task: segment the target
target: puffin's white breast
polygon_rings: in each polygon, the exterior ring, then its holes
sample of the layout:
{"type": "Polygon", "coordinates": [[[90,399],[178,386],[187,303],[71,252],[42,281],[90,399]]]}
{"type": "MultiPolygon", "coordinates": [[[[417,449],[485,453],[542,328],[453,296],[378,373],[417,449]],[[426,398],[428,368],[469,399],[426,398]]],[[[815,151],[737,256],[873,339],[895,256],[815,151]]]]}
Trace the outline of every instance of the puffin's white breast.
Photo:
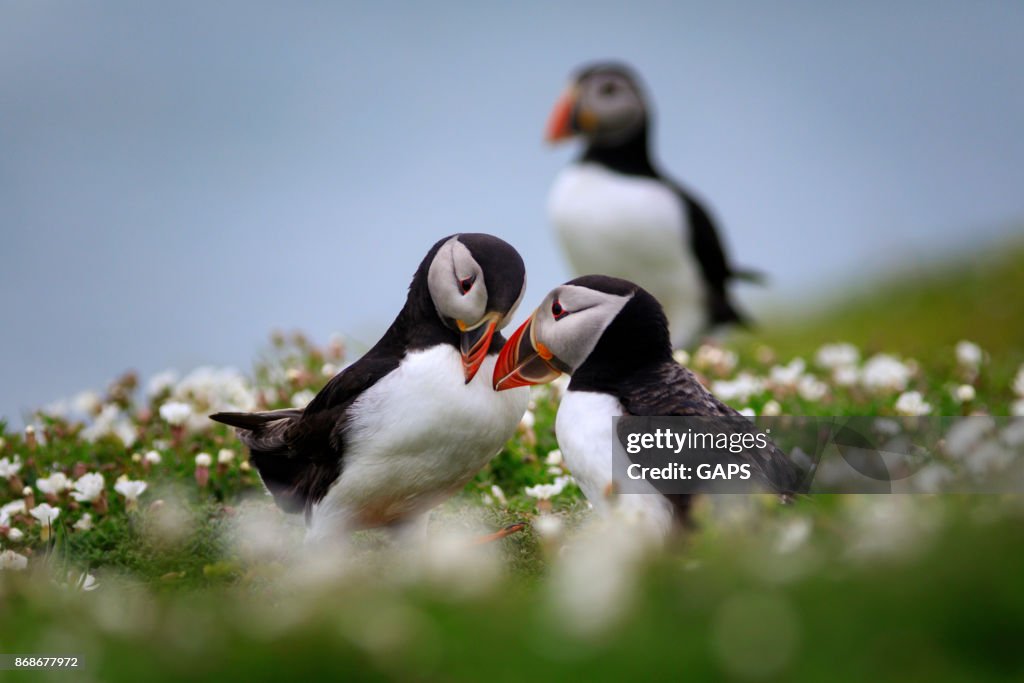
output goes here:
{"type": "Polygon", "coordinates": [[[561,171],[556,179],[549,198],[549,216],[576,275],[603,274],[628,279],[644,287],[661,302],[669,319],[674,345],[687,344],[704,328],[707,320],[704,283],[698,262],[689,247],[690,229],[682,200],[672,189],[656,179],[619,174],[593,162],[572,164],[561,171]]]}
{"type": "Polygon", "coordinates": [[[357,527],[382,525],[421,513],[461,489],[501,448],[514,433],[528,404],[528,388],[497,392],[489,385],[497,355],[488,355],[474,380],[465,385],[460,355],[456,349],[446,344],[408,354],[397,368],[365,392],[352,404],[341,476],[313,511],[310,535],[314,536],[342,526],[357,527]]]}
{"type": "Polygon", "coordinates": [[[614,507],[629,518],[648,524],[662,533],[668,532],[672,524],[672,505],[651,486],[648,494],[631,493],[610,497],[613,480],[613,418],[624,414],[622,406],[614,396],[602,393],[582,391],[567,391],[563,397],[556,418],[556,432],[560,449],[566,464],[583,492],[599,514],[610,515],[614,507]]]}

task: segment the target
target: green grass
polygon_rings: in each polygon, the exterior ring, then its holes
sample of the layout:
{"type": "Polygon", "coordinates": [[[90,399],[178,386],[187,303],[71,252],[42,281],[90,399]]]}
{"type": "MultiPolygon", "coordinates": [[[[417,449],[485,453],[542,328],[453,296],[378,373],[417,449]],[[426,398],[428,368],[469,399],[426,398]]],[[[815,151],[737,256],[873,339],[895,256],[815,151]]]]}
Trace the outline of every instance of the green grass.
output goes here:
{"type": "MultiPolygon", "coordinates": [[[[546,458],[557,446],[552,429],[557,403],[550,389],[536,392],[533,429],[526,429],[455,498],[435,511],[427,550],[393,547],[378,533],[360,533],[345,557],[323,571],[302,553],[300,527],[284,526],[228,429],[218,426],[182,434],[158,416],[170,390],[145,398],[128,376],[114,384],[104,402],[119,405],[139,437],[128,450],[113,434],[90,443],[77,420],[43,415],[36,424],[44,444],[4,427],[0,458],[21,456],[20,482],[0,481],[0,505],[54,471],[101,471],[107,479],[108,512],[60,493],[54,503],[62,508],[52,539],[43,542],[39,523],[15,513],[10,525],[25,534],[19,542],[0,537],[0,546],[30,558],[28,571],[0,571],[0,653],[82,655],[90,675],[52,674],[71,680],[288,680],[306,677],[369,680],[617,680],[628,679],[897,681],[1022,680],[1024,663],[1016,642],[1024,629],[1024,501],[1014,496],[811,496],[785,507],[765,496],[703,502],[697,509],[698,528],[658,553],[642,553],[627,533],[594,527],[580,492],[571,485],[547,504],[525,495],[525,487],[555,479],[546,458]],[[542,537],[532,527],[488,547],[451,543],[447,533],[475,534],[517,521],[536,522],[543,513],[562,521],[562,533],[542,537]],[[112,486],[121,474],[149,484],[132,511],[112,486]],[[206,487],[195,479],[195,456],[204,451],[215,459],[206,487]],[[96,577],[100,588],[86,593],[69,586],[84,571],[96,577]],[[237,453],[233,461],[218,468],[217,453],[225,447],[237,453]],[[72,526],[89,510],[95,519],[91,531],[72,526]],[[139,454],[158,450],[163,462],[148,467],[139,454]],[[508,503],[496,502],[492,486],[500,487],[508,503]],[[616,590],[622,600],[604,602],[616,590]]],[[[877,393],[839,385],[811,360],[822,342],[853,341],[865,357],[879,351],[917,360],[907,389],[919,390],[937,414],[1008,413],[1016,397],[1010,385],[1024,358],[1023,250],[1017,247],[894,279],[814,316],[775,325],[728,342],[740,357],[737,368],[694,365],[709,383],[745,372],[766,378],[774,365],[802,355],[809,375],[828,385],[825,396],[811,401],[792,388],[771,385],[734,405],[762,410],[772,400],[788,415],[894,415],[898,391],[877,393]],[[953,346],[963,338],[981,344],[988,356],[976,373],[957,364],[953,346]],[[966,405],[953,400],[951,389],[968,382],[978,395],[966,405]]],[[[318,347],[302,336],[276,336],[254,375],[274,406],[284,406],[295,393],[324,384],[323,363],[343,362],[338,347],[318,347]]],[[[188,397],[199,412],[210,408],[200,391],[188,397]]]]}

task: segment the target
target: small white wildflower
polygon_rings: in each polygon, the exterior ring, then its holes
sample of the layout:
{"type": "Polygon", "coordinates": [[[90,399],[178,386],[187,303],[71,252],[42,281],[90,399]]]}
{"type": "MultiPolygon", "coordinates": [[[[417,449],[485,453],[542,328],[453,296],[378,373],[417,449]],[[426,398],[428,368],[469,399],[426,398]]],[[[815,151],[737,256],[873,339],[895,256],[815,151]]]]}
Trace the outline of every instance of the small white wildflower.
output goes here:
{"type": "Polygon", "coordinates": [[[747,401],[753,396],[762,393],[765,388],[762,380],[748,372],[740,372],[732,380],[717,380],[712,383],[712,392],[723,401],[747,401]]]}
{"type": "Polygon", "coordinates": [[[539,500],[547,500],[561,493],[567,484],[572,480],[570,476],[562,476],[556,478],[554,482],[550,484],[540,484],[530,487],[524,489],[525,494],[539,500]]]}
{"type": "Polygon", "coordinates": [[[154,375],[150,378],[147,384],[147,395],[151,398],[157,397],[165,392],[172,390],[179,378],[177,373],[172,370],[165,370],[154,375]]]}
{"type": "Polygon", "coordinates": [[[18,474],[22,466],[19,456],[15,455],[12,460],[6,457],[0,459],[0,478],[7,479],[18,474]]]}
{"type": "Polygon", "coordinates": [[[42,503],[28,511],[32,516],[39,521],[42,526],[41,540],[45,541],[49,539],[51,528],[53,523],[59,516],[61,511],[60,508],[53,507],[46,503],[42,503]]]}
{"type": "Polygon", "coordinates": [[[90,415],[96,413],[100,408],[102,404],[102,399],[98,394],[92,391],[83,391],[72,398],[72,406],[76,412],[86,415],[90,415]]]}
{"type": "Polygon", "coordinates": [[[75,581],[72,586],[77,589],[85,592],[94,590],[99,587],[97,581],[93,575],[85,573],[82,573],[75,581]]]}
{"type": "Polygon", "coordinates": [[[508,502],[506,497],[501,487],[496,484],[492,485],[490,490],[491,494],[498,503],[503,507],[507,506],[508,502]]]}
{"type": "Polygon", "coordinates": [[[548,453],[545,459],[545,464],[549,466],[560,467],[563,462],[563,457],[560,449],[554,449],[548,453]]]}
{"type": "Polygon", "coordinates": [[[193,410],[190,404],[179,401],[169,401],[160,406],[159,413],[162,418],[172,426],[180,426],[184,424],[192,414],[193,410]]]}
{"type": "Polygon", "coordinates": [[[858,349],[854,345],[847,343],[835,343],[822,345],[818,350],[815,357],[815,363],[820,367],[833,370],[838,368],[854,366],[858,363],[860,356],[858,349]]]}
{"type": "Polygon", "coordinates": [[[11,516],[17,514],[26,514],[27,512],[25,501],[21,499],[12,501],[0,507],[0,516],[11,516]]]}
{"type": "Polygon", "coordinates": [[[689,364],[690,360],[690,354],[686,350],[682,349],[678,349],[673,352],[673,359],[680,365],[685,366],[689,364]]]}
{"type": "Polygon", "coordinates": [[[37,479],[36,486],[40,492],[46,495],[58,495],[64,491],[70,489],[73,485],[70,479],[66,475],[61,472],[54,472],[49,477],[37,479]]]}
{"type": "Polygon", "coordinates": [[[292,396],[291,403],[293,408],[301,409],[306,407],[315,397],[315,393],[308,389],[304,389],[297,392],[292,396]]]}
{"type": "Polygon", "coordinates": [[[730,374],[735,368],[738,361],[738,357],[736,353],[711,344],[704,344],[699,347],[693,357],[693,363],[695,367],[715,370],[718,374],[725,375],[730,374]]]}
{"type": "Polygon", "coordinates": [[[806,401],[815,402],[819,401],[825,397],[828,391],[827,385],[823,382],[811,375],[804,375],[799,380],[797,384],[797,390],[800,396],[806,401]]]}
{"type": "Polygon", "coordinates": [[[24,533],[20,529],[14,528],[10,528],[7,533],[7,538],[12,542],[20,542],[24,537],[24,533]]]}
{"type": "Polygon", "coordinates": [[[321,371],[322,376],[330,378],[337,374],[340,369],[336,364],[329,362],[323,364],[321,371]]]}
{"type": "Polygon", "coordinates": [[[28,562],[28,558],[12,550],[7,550],[0,553],[0,570],[7,570],[20,571],[26,569],[28,562]]]}
{"type": "Polygon", "coordinates": [[[851,386],[860,382],[860,372],[855,366],[842,366],[834,369],[832,375],[833,382],[838,386],[851,386]]]}
{"type": "Polygon", "coordinates": [[[148,485],[145,481],[135,480],[119,480],[114,487],[115,491],[124,497],[129,504],[136,501],[141,494],[147,489],[148,485]]]}
{"type": "Polygon", "coordinates": [[[550,514],[541,514],[533,521],[533,526],[538,535],[542,538],[548,540],[553,540],[559,538],[562,534],[564,526],[562,519],[558,516],[550,514]]]}
{"type": "Polygon", "coordinates": [[[756,411],[751,407],[748,406],[743,408],[738,411],[740,415],[750,418],[758,416],[757,415],[756,411]]]}
{"type": "Polygon", "coordinates": [[[100,473],[86,473],[77,479],[74,484],[74,490],[71,495],[78,502],[91,502],[97,500],[103,492],[105,484],[104,476],[100,473]]]}
{"type": "Polygon", "coordinates": [[[209,453],[201,452],[195,456],[195,463],[197,467],[210,467],[212,463],[212,457],[209,453]]]}
{"type": "Polygon", "coordinates": [[[916,391],[907,391],[900,395],[896,402],[895,407],[896,411],[902,415],[913,416],[928,415],[932,410],[932,406],[925,402],[920,392],[916,391]]]}
{"type": "Polygon", "coordinates": [[[955,351],[958,364],[964,367],[972,370],[976,369],[981,365],[983,358],[983,351],[977,344],[965,340],[961,340],[956,344],[955,351]]]}
{"type": "Polygon", "coordinates": [[[766,416],[776,416],[781,415],[782,411],[781,405],[776,400],[770,400],[762,407],[761,415],[766,416]]]}
{"type": "Polygon", "coordinates": [[[963,384],[958,386],[953,390],[952,395],[957,402],[964,403],[968,403],[975,400],[976,396],[976,391],[973,385],[967,384],[963,384]]]}
{"type": "Polygon", "coordinates": [[[1024,397],[1024,365],[1022,365],[1017,374],[1012,385],[1014,393],[1018,396],[1024,397]]]}
{"type": "Polygon", "coordinates": [[[897,421],[887,418],[879,418],[873,421],[873,425],[874,429],[884,436],[894,436],[900,434],[902,430],[899,423],[897,421]]]}
{"type": "Polygon", "coordinates": [[[769,374],[769,380],[774,386],[791,388],[795,387],[797,383],[803,375],[806,368],[806,363],[802,358],[798,357],[791,360],[789,364],[784,366],[778,365],[772,367],[769,374]]]}
{"type": "Polygon", "coordinates": [[[524,413],[519,424],[519,429],[524,430],[534,429],[535,421],[535,415],[533,411],[528,409],[524,413]]]}
{"type": "Polygon", "coordinates": [[[234,460],[235,456],[235,452],[229,449],[221,449],[218,454],[218,463],[225,465],[230,464],[234,460]]]}
{"type": "Polygon", "coordinates": [[[144,456],[144,461],[152,465],[157,465],[161,463],[162,459],[160,453],[154,450],[152,450],[147,452],[144,456]]]}
{"type": "Polygon", "coordinates": [[[867,361],[861,375],[861,382],[866,388],[876,391],[901,391],[905,390],[912,374],[912,365],[885,354],[877,354],[867,361]]]}
{"type": "Polygon", "coordinates": [[[810,537],[812,529],[812,525],[811,520],[805,517],[798,517],[789,521],[783,526],[775,543],[775,552],[782,555],[791,553],[803,546],[810,537]]]}
{"type": "Polygon", "coordinates": [[[93,525],[92,515],[87,512],[82,515],[80,519],[74,523],[73,528],[78,531],[86,531],[92,529],[93,525]]]}
{"type": "Polygon", "coordinates": [[[1017,417],[1024,416],[1024,399],[1020,399],[1015,401],[1011,404],[1010,411],[1010,415],[1017,417]]]}

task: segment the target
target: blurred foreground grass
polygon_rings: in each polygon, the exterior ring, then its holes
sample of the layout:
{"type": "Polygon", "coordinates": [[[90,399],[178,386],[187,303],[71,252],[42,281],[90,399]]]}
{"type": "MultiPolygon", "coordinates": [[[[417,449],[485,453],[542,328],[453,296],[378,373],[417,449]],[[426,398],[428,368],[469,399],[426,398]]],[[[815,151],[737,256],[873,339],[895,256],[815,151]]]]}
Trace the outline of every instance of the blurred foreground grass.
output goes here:
{"type": "MultiPolygon", "coordinates": [[[[255,375],[255,389],[237,376],[213,371],[155,382],[140,402],[134,378],[126,375],[96,400],[79,397],[80,417],[59,406],[40,413],[31,435],[4,430],[0,458],[0,505],[25,498],[22,486],[32,489],[29,508],[46,500],[62,510],[49,540],[30,513],[11,508],[1,524],[0,548],[28,559],[27,569],[0,571],[0,653],[83,656],[84,672],[6,673],[11,680],[45,677],[57,680],[287,680],[331,676],[344,680],[620,680],[627,679],[1024,681],[1024,658],[1017,645],[1024,623],[1024,501],[1012,496],[813,496],[784,508],[771,498],[739,495],[701,502],[698,529],[663,552],[643,552],[627,531],[591,525],[585,502],[571,483],[546,499],[525,489],[563,477],[552,429],[558,391],[540,390],[517,439],[456,498],[435,512],[427,548],[394,547],[378,534],[362,534],[344,556],[306,557],[299,526],[286,523],[265,496],[232,434],[202,417],[222,400],[247,398],[273,407],[303,402],[344,362],[340,343],[317,347],[301,337],[279,336],[255,375]],[[103,473],[106,483],[102,499],[79,500],[68,490],[48,494],[53,474],[103,473]],[[528,530],[490,546],[469,546],[465,537],[522,519],[528,530]],[[118,477],[148,483],[135,504],[111,488],[118,477]],[[95,591],[81,585],[83,575],[97,580],[95,591]],[[92,528],[78,528],[88,512],[92,528]]],[[[837,415],[897,415],[903,394],[916,391],[934,414],[1009,413],[1019,401],[1012,382],[1024,359],[1024,320],[1019,293],[1024,280],[1024,251],[1007,249],[982,265],[949,266],[914,275],[830,309],[825,315],[696,352],[688,361],[735,404],[762,413],[837,415]],[[812,360],[820,344],[852,341],[862,354],[844,367],[854,379],[812,360]],[[867,380],[875,352],[891,353],[890,374],[867,380]],[[976,363],[959,357],[954,345],[966,338],[984,349],[976,363]]]]}

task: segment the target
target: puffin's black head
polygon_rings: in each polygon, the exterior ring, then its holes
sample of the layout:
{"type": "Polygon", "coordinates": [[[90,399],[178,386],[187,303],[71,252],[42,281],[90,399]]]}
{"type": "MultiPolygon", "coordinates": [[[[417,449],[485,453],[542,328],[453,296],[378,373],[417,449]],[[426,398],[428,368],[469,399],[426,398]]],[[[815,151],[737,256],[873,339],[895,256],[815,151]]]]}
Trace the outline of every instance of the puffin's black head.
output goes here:
{"type": "Polygon", "coordinates": [[[593,374],[608,382],[649,365],[671,359],[671,347],[667,320],[661,306],[653,296],[632,282],[607,276],[591,275],[577,278],[552,290],[524,324],[512,335],[499,356],[492,379],[495,389],[499,390],[551,381],[563,372],[574,375],[593,374]]]}
{"type": "Polygon", "coordinates": [[[579,134],[585,137],[592,146],[613,147],[627,142],[647,129],[649,113],[639,79],[630,67],[620,63],[604,62],[586,66],[577,71],[572,82],[557,103],[549,119],[546,134],[547,141],[556,142],[579,134]]]}
{"type": "Polygon", "coordinates": [[[443,324],[458,332],[466,381],[471,381],[487,354],[494,332],[506,326],[517,307],[525,290],[525,266],[519,254],[511,245],[496,237],[480,233],[461,233],[443,239],[432,248],[425,261],[427,286],[432,303],[443,324]]]}

